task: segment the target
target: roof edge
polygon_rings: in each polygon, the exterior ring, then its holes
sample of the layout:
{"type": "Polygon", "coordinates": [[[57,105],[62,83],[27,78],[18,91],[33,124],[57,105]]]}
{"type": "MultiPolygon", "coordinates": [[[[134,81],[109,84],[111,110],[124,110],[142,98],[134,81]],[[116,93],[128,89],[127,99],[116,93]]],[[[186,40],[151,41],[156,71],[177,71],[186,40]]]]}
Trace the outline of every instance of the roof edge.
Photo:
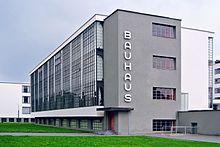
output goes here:
{"type": "Polygon", "coordinates": [[[164,18],[169,19],[180,21],[183,21],[180,19],[169,17],[163,16],[152,14],[145,13],[133,11],[121,9],[117,9],[114,11],[104,19],[107,19],[112,15],[117,12],[120,11],[131,13],[145,15],[156,17],[164,18]]]}
{"type": "Polygon", "coordinates": [[[45,58],[36,66],[35,67],[35,68],[30,71],[29,75],[30,75],[41,66],[45,63],[58,52],[70,42],[81,33],[90,25],[96,21],[104,21],[104,19],[108,16],[100,14],[95,14],[78,29],[63,42],[50,54],[45,58]]]}
{"type": "Polygon", "coordinates": [[[204,32],[208,33],[215,34],[215,32],[211,31],[210,31],[199,29],[187,27],[181,27],[181,29],[185,29],[197,31],[204,32]]]}

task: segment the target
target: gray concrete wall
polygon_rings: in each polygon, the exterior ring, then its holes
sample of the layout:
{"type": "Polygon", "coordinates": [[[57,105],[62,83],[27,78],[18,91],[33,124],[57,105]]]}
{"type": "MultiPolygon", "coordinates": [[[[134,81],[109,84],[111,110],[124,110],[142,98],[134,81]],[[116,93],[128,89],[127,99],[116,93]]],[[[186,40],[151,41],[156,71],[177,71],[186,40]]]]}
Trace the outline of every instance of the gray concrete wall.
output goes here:
{"type": "Polygon", "coordinates": [[[119,69],[118,58],[118,13],[116,13],[114,14],[106,20],[104,22],[104,105],[105,107],[112,106],[118,106],[118,95],[119,97],[118,90],[119,74],[118,67],[119,69]]]}
{"type": "Polygon", "coordinates": [[[131,107],[135,109],[129,113],[129,121],[127,120],[128,116],[125,116],[124,112],[119,112],[117,125],[119,134],[130,134],[147,133],[152,132],[152,119],[176,119],[176,113],[180,108],[181,72],[181,29],[180,31],[181,23],[179,20],[165,18],[128,12],[119,10],[114,13],[105,20],[104,25],[104,68],[105,106],[112,106],[131,107]],[[132,71],[128,72],[132,75],[131,85],[132,83],[132,89],[129,93],[124,90],[124,74],[127,73],[123,68],[124,64],[126,61],[123,56],[124,52],[123,46],[126,40],[123,37],[123,31],[129,31],[132,33],[132,37],[130,41],[132,45],[131,51],[132,55],[131,63],[132,65],[132,71]],[[172,25],[176,26],[176,39],[172,39],[152,36],[152,22],[172,25]],[[153,69],[153,55],[176,57],[176,70],[171,71],[167,70],[153,69]],[[177,101],[165,100],[153,100],[153,87],[165,87],[176,88],[177,101]],[[124,96],[127,92],[132,95],[132,100],[129,104],[124,101],[124,96]],[[125,132],[126,128],[128,128],[129,132],[125,132]]]}
{"type": "Polygon", "coordinates": [[[198,126],[197,133],[201,134],[214,135],[220,135],[220,128],[219,124],[220,120],[220,111],[216,111],[208,110],[206,111],[188,111],[178,112],[178,116],[177,117],[178,121],[178,125],[183,126],[191,126],[191,123],[194,122],[194,123],[196,122],[198,126]]]}

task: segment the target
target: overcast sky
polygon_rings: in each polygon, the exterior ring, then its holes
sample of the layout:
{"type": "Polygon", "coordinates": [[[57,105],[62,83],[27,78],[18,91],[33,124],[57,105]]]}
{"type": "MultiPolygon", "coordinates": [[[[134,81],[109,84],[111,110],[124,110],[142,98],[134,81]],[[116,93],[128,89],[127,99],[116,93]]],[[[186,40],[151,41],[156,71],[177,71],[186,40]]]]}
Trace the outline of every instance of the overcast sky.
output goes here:
{"type": "Polygon", "coordinates": [[[55,49],[84,23],[95,14],[104,14],[108,15],[117,9],[123,9],[171,17],[182,19],[182,26],[213,31],[215,32],[214,43],[214,58],[220,58],[220,0],[86,0],[88,1],[82,0],[0,0],[0,70],[0,81],[25,82],[29,82],[29,72],[41,61],[55,49]]]}

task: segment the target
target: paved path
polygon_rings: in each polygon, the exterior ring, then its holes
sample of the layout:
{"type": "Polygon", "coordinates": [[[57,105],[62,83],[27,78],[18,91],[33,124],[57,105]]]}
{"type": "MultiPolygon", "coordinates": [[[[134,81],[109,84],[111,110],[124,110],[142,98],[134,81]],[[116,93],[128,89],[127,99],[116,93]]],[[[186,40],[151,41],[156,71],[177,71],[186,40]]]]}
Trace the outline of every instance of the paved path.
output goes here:
{"type": "Polygon", "coordinates": [[[0,133],[0,136],[8,135],[13,136],[97,136],[96,134],[90,133],[15,133],[9,132],[11,133],[0,133]]]}
{"type": "Polygon", "coordinates": [[[176,139],[185,140],[200,141],[205,142],[209,142],[220,143],[220,136],[212,136],[206,135],[190,134],[185,134],[187,135],[181,134],[172,134],[174,135],[168,134],[147,134],[146,136],[158,137],[163,138],[176,139]]]}

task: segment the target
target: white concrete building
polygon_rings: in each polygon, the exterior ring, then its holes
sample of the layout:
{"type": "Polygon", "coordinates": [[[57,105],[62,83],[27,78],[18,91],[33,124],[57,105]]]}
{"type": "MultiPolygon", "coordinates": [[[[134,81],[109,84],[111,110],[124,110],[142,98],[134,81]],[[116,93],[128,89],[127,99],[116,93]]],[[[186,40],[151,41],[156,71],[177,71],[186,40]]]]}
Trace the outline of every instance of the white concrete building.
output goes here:
{"type": "Polygon", "coordinates": [[[188,110],[196,110],[207,109],[212,108],[213,86],[213,40],[214,32],[207,31],[189,28],[182,27],[181,42],[181,58],[182,56],[181,63],[181,73],[182,71],[181,80],[181,87],[182,97],[189,99],[184,101],[188,104],[188,110]]]}
{"type": "Polygon", "coordinates": [[[31,103],[30,105],[31,100],[30,93],[30,84],[28,83],[14,83],[4,82],[0,82],[0,122],[31,122],[31,117],[30,113],[31,113],[30,107],[31,109],[31,103]]]}

